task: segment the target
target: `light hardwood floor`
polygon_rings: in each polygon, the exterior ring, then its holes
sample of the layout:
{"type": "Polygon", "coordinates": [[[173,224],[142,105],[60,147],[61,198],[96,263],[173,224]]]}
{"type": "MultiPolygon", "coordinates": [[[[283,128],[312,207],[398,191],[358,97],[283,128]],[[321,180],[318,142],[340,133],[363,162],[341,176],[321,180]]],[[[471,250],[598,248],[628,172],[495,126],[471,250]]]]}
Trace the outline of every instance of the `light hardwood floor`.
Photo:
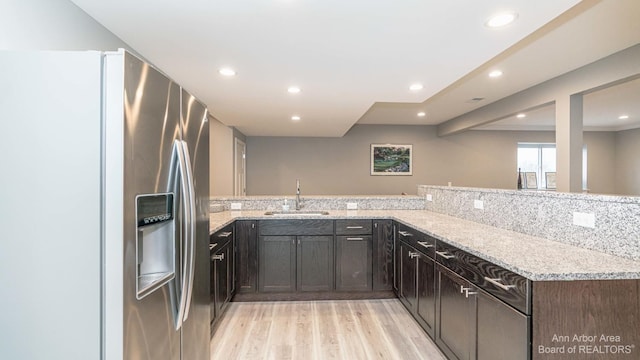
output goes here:
{"type": "Polygon", "coordinates": [[[230,304],[211,341],[211,359],[240,359],[244,360],[261,359],[277,360],[288,359],[320,360],[331,359],[355,360],[360,359],[399,359],[406,360],[417,359],[442,360],[446,359],[397,299],[378,300],[257,302],[234,302],[230,304]]]}

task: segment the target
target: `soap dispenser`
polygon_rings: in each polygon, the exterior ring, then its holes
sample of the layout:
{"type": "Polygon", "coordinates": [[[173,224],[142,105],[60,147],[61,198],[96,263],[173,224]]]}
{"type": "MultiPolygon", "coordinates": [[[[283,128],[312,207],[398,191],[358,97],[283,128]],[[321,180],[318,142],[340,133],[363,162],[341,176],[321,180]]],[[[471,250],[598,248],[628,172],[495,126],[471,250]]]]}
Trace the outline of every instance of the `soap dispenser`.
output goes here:
{"type": "Polygon", "coordinates": [[[289,211],[289,207],[288,200],[286,199],[284,199],[284,202],[282,206],[282,210],[285,211],[289,211]]]}

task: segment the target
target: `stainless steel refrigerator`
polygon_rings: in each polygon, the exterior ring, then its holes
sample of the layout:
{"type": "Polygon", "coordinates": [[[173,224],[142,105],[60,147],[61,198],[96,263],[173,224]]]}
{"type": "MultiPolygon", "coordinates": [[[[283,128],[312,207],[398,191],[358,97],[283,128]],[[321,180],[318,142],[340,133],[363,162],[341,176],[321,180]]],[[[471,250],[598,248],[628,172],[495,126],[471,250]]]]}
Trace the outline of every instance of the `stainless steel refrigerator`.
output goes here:
{"type": "Polygon", "coordinates": [[[197,99],[156,69],[128,52],[121,50],[112,52],[0,52],[0,116],[6,140],[0,142],[2,176],[0,176],[3,243],[0,253],[1,309],[11,309],[1,323],[0,349],[7,358],[34,359],[107,359],[200,360],[209,359],[209,270],[208,253],[209,132],[207,110],[197,99]]]}

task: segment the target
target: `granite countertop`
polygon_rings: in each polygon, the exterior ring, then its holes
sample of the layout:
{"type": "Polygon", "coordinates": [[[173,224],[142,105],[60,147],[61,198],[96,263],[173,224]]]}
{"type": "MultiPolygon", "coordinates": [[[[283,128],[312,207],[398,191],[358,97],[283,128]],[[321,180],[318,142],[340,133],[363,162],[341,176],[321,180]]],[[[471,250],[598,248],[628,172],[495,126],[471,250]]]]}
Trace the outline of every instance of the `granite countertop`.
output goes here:
{"type": "MultiPolygon", "coordinates": [[[[393,219],[424,232],[436,238],[505,268],[534,281],[554,281],[616,279],[640,279],[640,262],[537,237],[531,236],[425,210],[330,210],[329,215],[321,216],[322,219],[368,218],[393,219]]],[[[210,232],[214,232],[235,220],[252,219],[256,220],[271,219],[310,219],[309,215],[291,216],[264,215],[264,210],[252,211],[227,211],[210,214],[210,232]]]]}

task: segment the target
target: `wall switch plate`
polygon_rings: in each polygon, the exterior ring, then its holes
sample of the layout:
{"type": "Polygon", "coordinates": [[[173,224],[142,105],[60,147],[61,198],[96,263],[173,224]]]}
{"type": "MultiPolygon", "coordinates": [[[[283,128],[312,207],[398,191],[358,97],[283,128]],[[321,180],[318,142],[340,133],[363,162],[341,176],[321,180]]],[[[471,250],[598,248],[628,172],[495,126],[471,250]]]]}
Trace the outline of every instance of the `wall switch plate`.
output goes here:
{"type": "Polygon", "coordinates": [[[595,228],[595,214],[591,213],[573,212],[573,223],[574,225],[586,227],[591,228],[595,228]]]}
{"type": "Polygon", "coordinates": [[[426,197],[426,201],[433,201],[432,196],[431,194],[427,194],[426,197]]]}
{"type": "Polygon", "coordinates": [[[482,200],[474,200],[474,207],[475,209],[479,209],[483,210],[484,209],[483,202],[482,200]]]}
{"type": "Polygon", "coordinates": [[[347,206],[347,210],[357,210],[358,208],[358,204],[356,203],[349,203],[348,201],[347,206]]]}
{"type": "Polygon", "coordinates": [[[231,203],[230,207],[232,211],[233,210],[241,210],[242,208],[242,203],[231,203]]]}

